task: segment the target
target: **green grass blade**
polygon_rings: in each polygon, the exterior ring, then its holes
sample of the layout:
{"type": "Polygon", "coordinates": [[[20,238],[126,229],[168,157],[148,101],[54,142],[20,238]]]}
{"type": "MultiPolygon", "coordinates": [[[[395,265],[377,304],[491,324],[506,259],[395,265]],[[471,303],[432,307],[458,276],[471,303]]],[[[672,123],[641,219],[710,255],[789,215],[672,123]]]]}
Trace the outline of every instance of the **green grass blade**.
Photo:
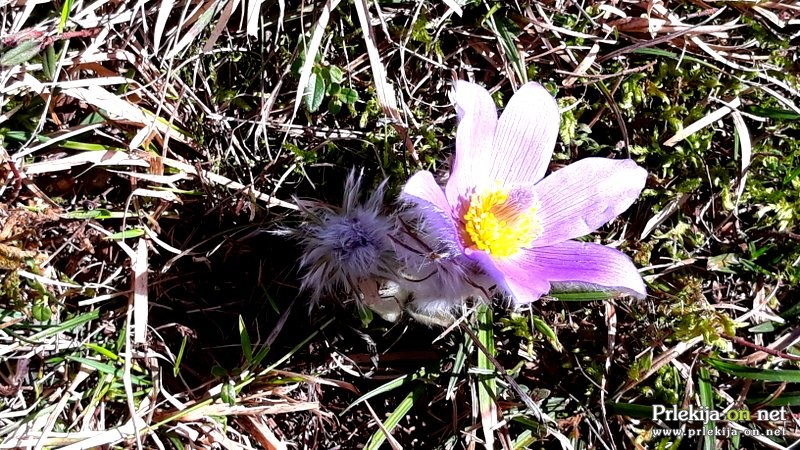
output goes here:
{"type": "Polygon", "coordinates": [[[40,339],[53,336],[67,330],[71,330],[98,318],[100,313],[98,309],[90,312],[77,316],[68,320],[57,326],[46,329],[31,336],[29,339],[34,342],[40,339]]]}
{"type": "MultiPolygon", "coordinates": [[[[108,364],[92,359],[74,356],[68,356],[67,359],[80,363],[88,367],[91,367],[99,372],[113,376],[118,379],[122,377],[123,369],[115,367],[112,365],[108,364]]],[[[145,378],[138,375],[131,375],[131,380],[134,385],[148,385],[151,383],[145,378]]]]}
{"type": "Polygon", "coordinates": [[[270,345],[262,345],[258,352],[254,355],[250,364],[251,367],[257,367],[264,359],[268,354],[270,350],[270,345]]]}
{"type": "Polygon", "coordinates": [[[493,447],[494,437],[493,429],[497,423],[498,415],[496,400],[498,392],[495,372],[496,370],[490,358],[496,356],[493,329],[492,311],[487,305],[483,304],[478,307],[478,339],[487,351],[488,355],[482,351],[478,350],[478,368],[481,372],[477,382],[479,407],[484,435],[487,447],[493,447]]]}
{"type": "MultiPolygon", "coordinates": [[[[387,432],[391,432],[401,420],[405,417],[416,402],[424,394],[424,385],[420,384],[411,392],[406,396],[389,416],[383,424],[387,432]]],[[[365,450],[375,450],[379,448],[387,438],[383,431],[380,429],[374,434],[373,434],[365,447],[365,450]]]]}
{"type": "Polygon", "coordinates": [[[625,403],[607,402],[606,406],[608,414],[615,415],[620,415],[633,418],[651,419],[653,416],[653,406],[630,403],[625,403]]]}
{"type": "Polygon", "coordinates": [[[552,292],[547,295],[561,301],[597,301],[606,300],[618,297],[618,294],[612,292],[596,291],[592,291],[588,292],[552,292]]]}
{"type": "Polygon", "coordinates": [[[489,28],[496,37],[502,48],[504,53],[522,85],[528,81],[527,74],[527,68],[516,44],[517,35],[512,30],[513,24],[505,18],[495,14],[498,9],[493,7],[487,15],[486,22],[489,28]]]}
{"type": "Polygon", "coordinates": [[[250,340],[248,332],[242,316],[239,314],[238,325],[239,327],[240,341],[244,358],[248,364],[252,363],[253,359],[252,344],[250,340]]]}
{"type": "Polygon", "coordinates": [[[465,335],[463,340],[456,353],[448,384],[445,399],[453,399],[455,395],[455,387],[459,379],[458,374],[460,374],[464,368],[466,361],[467,354],[471,353],[473,347],[472,342],[469,336],[465,335]]]}
{"type": "Polygon", "coordinates": [[[188,341],[188,336],[183,336],[180,348],[176,357],[175,363],[173,369],[173,377],[177,377],[180,371],[181,363],[186,350],[186,346],[188,341]]]}
{"type": "MultiPolygon", "coordinates": [[[[710,410],[714,410],[714,403],[713,399],[714,395],[709,372],[706,367],[701,367],[698,380],[700,405],[710,410]]],[[[703,426],[704,430],[702,450],[715,450],[716,444],[716,438],[713,432],[717,422],[708,419],[703,426]]]]}
{"type": "Polygon", "coordinates": [[[740,378],[776,382],[786,382],[791,383],[800,382],[800,370],[789,370],[761,369],[740,365],[713,358],[707,358],[705,361],[714,368],[721,371],[740,378]]]}
{"type": "Polygon", "coordinates": [[[418,378],[419,372],[409,375],[404,375],[393,380],[363,395],[357,399],[341,412],[340,416],[345,415],[348,411],[362,402],[381,394],[391,391],[405,384],[418,378]]]}
{"type": "Polygon", "coordinates": [[[73,0],[66,0],[63,5],[61,10],[61,14],[57,29],[59,33],[63,32],[66,26],[69,15],[72,9],[73,4],[73,0]]]}
{"type": "Polygon", "coordinates": [[[756,115],[778,120],[796,120],[800,119],[800,114],[793,112],[794,111],[779,108],[769,107],[764,107],[752,105],[749,105],[742,108],[746,111],[756,115]]]}
{"type": "Polygon", "coordinates": [[[800,392],[784,392],[779,396],[770,400],[771,397],[755,397],[746,399],[746,403],[751,404],[764,404],[775,407],[784,406],[800,406],[800,392]]]}
{"type": "Polygon", "coordinates": [[[111,234],[105,237],[106,240],[122,240],[135,238],[140,237],[145,235],[145,231],[141,228],[136,227],[129,230],[124,231],[111,234]]]}
{"type": "Polygon", "coordinates": [[[99,345],[91,343],[85,343],[83,346],[107,358],[112,361],[119,361],[121,358],[116,354],[112,351],[105,348],[99,345]]]}
{"type": "MultiPolygon", "coordinates": [[[[110,219],[114,217],[112,212],[106,209],[99,208],[92,210],[79,210],[71,211],[62,216],[66,219],[79,219],[77,220],[92,219],[99,220],[110,219]]],[[[120,213],[120,218],[122,217],[122,213],[120,213]]]]}
{"type": "Polygon", "coordinates": [[[282,364],[290,358],[294,354],[302,348],[303,348],[318,334],[329,326],[334,320],[333,316],[321,325],[305,339],[292,348],[289,352],[266,368],[261,374],[265,374],[282,364]]]}
{"type": "Polygon", "coordinates": [[[669,58],[676,61],[680,60],[699,64],[716,71],[721,71],[718,67],[703,60],[686,54],[680,54],[665,50],[654,48],[640,48],[633,51],[633,53],[669,58]]]}
{"type": "Polygon", "coordinates": [[[58,64],[58,59],[55,53],[54,47],[52,44],[45,47],[44,52],[42,59],[42,68],[44,75],[45,79],[51,80],[55,79],[56,75],[56,68],[58,64]]]}
{"type": "Polygon", "coordinates": [[[529,430],[525,430],[514,440],[513,445],[514,450],[531,448],[532,444],[533,444],[539,439],[529,430]]]}

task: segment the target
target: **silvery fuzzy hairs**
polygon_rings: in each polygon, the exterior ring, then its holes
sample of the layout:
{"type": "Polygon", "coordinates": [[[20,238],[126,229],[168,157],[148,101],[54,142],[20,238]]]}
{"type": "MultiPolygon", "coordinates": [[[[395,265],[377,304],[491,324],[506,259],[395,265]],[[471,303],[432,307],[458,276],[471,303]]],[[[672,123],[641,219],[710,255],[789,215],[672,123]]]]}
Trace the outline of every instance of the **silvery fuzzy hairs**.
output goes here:
{"type": "Polygon", "coordinates": [[[324,294],[334,294],[342,290],[346,292],[358,291],[361,284],[368,280],[390,277],[397,265],[393,245],[390,238],[395,226],[392,217],[382,214],[385,181],[363,202],[358,201],[362,177],[353,171],[347,178],[342,206],[336,207],[314,202],[300,202],[308,220],[301,230],[304,250],[299,265],[306,270],[302,278],[301,290],[309,290],[315,302],[324,294]]]}
{"type": "Polygon", "coordinates": [[[413,316],[428,324],[446,322],[469,298],[488,299],[486,277],[472,264],[459,257],[460,253],[448,248],[427,231],[428,225],[415,210],[384,213],[383,202],[386,180],[364,201],[358,201],[363,178],[354,171],[349,174],[345,186],[344,199],[340,208],[316,202],[299,202],[308,221],[299,229],[302,238],[303,252],[299,263],[305,272],[302,277],[301,289],[310,292],[312,300],[316,302],[324,295],[350,294],[389,321],[400,315],[401,308],[408,307],[413,316]]]}
{"type": "Polygon", "coordinates": [[[447,243],[438,239],[428,231],[430,226],[414,209],[402,211],[399,216],[400,224],[398,231],[393,237],[398,258],[401,262],[401,277],[396,281],[401,288],[409,293],[411,307],[415,312],[427,316],[437,316],[446,315],[457,309],[466,302],[468,298],[489,299],[488,288],[490,283],[477,266],[464,258],[447,243]]]}

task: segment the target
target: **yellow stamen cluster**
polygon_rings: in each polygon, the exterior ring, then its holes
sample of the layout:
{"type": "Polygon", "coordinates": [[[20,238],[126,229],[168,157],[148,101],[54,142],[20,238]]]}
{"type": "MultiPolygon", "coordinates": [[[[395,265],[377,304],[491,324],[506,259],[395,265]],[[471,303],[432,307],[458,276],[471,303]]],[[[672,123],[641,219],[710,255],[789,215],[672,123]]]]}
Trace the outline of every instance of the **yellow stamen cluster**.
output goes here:
{"type": "Polygon", "coordinates": [[[513,205],[507,204],[509,194],[507,190],[499,187],[472,194],[466,213],[463,216],[466,246],[479,249],[497,257],[505,257],[513,255],[523,248],[528,248],[534,239],[540,236],[542,232],[541,224],[536,216],[539,206],[536,202],[521,211],[513,205]]]}

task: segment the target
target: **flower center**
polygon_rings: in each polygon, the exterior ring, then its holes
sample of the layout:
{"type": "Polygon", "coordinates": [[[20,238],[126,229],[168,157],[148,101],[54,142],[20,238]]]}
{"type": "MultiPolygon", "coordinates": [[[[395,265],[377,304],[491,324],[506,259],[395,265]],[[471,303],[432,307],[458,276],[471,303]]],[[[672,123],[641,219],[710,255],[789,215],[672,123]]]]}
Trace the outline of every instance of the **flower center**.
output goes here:
{"type": "Polygon", "coordinates": [[[464,238],[468,247],[476,248],[498,257],[505,257],[513,255],[523,248],[528,248],[533,241],[542,234],[541,221],[535,216],[541,204],[535,201],[522,205],[517,202],[509,201],[509,191],[501,187],[496,187],[473,193],[470,198],[470,203],[463,217],[465,235],[464,238]]]}

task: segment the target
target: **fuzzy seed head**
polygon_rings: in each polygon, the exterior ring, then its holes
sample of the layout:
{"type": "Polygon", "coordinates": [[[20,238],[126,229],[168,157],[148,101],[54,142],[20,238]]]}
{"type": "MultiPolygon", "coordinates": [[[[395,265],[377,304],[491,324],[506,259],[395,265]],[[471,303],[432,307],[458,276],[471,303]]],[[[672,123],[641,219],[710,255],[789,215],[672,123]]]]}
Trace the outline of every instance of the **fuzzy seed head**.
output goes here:
{"type": "Polygon", "coordinates": [[[313,206],[306,209],[312,219],[304,228],[304,250],[299,264],[307,270],[302,279],[302,289],[311,291],[312,297],[316,302],[323,294],[334,294],[342,290],[349,292],[356,290],[360,282],[364,280],[387,277],[394,269],[395,265],[393,250],[389,237],[394,228],[392,219],[382,214],[383,184],[363,203],[358,203],[358,194],[361,178],[351,174],[345,186],[345,199],[341,208],[334,208],[327,206],[313,206]]]}

